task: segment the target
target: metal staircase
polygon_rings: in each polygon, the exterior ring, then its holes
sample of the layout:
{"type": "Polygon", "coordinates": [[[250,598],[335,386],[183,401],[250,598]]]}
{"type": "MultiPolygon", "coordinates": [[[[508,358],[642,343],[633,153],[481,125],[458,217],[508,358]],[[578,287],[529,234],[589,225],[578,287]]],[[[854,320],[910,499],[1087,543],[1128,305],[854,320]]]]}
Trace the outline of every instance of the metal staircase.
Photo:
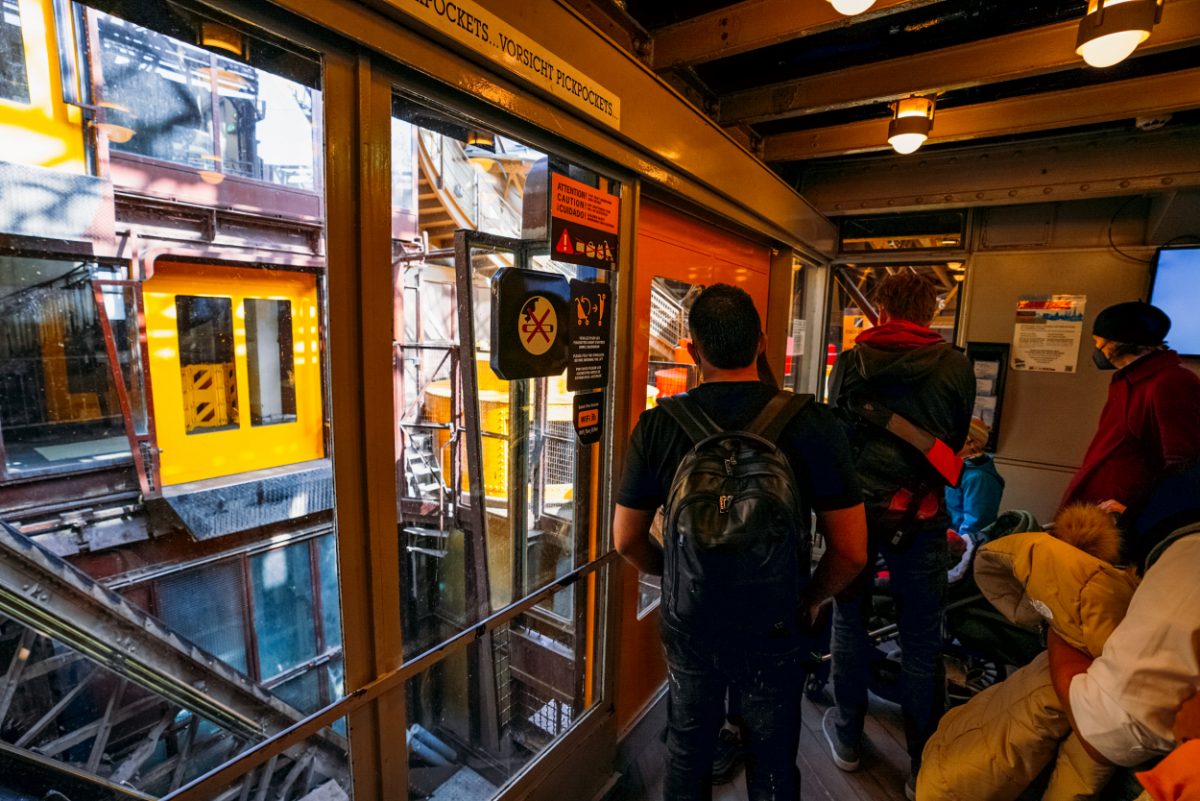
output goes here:
{"type": "MultiPolygon", "coordinates": [[[[302,719],[304,715],[238,672],[202,650],[6,524],[0,522],[0,672],[0,762],[21,759],[67,776],[86,776],[109,786],[139,791],[127,797],[165,794],[212,766],[302,719]]],[[[284,801],[300,799],[331,780],[346,783],[346,741],[329,730],[306,744],[292,749],[227,793],[228,799],[246,797],[251,784],[284,801]]]]}

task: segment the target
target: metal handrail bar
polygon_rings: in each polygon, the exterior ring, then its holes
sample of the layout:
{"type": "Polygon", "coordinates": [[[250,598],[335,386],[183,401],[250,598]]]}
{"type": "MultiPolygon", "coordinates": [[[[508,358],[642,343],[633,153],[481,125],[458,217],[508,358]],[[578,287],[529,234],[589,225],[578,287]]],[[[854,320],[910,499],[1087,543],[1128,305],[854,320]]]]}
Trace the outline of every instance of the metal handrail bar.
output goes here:
{"type": "Polygon", "coordinates": [[[460,633],[427,650],[420,655],[243,752],[233,759],[160,798],[160,801],[208,801],[256,768],[288,749],[304,741],[340,719],[388,693],[403,686],[408,680],[532,609],[559,591],[571,586],[616,560],[617,552],[612,550],[593,561],[566,574],[537,592],[507,606],[460,633]]]}

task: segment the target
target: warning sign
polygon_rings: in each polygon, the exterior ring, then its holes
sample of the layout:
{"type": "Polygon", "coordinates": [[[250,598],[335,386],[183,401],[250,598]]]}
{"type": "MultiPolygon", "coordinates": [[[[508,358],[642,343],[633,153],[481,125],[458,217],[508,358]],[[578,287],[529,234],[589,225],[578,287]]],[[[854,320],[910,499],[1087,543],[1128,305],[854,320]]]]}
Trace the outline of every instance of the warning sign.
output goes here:
{"type": "Polygon", "coordinates": [[[503,268],[496,273],[491,282],[491,367],[498,376],[506,380],[557,375],[567,366],[568,336],[561,326],[569,311],[569,289],[566,279],[559,275],[517,268],[503,268]]]}
{"type": "Polygon", "coordinates": [[[605,388],[608,382],[611,338],[612,300],[610,285],[604,283],[570,280],[570,305],[567,389],[573,392],[605,388]]]}
{"type": "Polygon", "coordinates": [[[598,442],[601,438],[603,428],[604,406],[604,393],[600,392],[576,394],[573,403],[573,418],[574,426],[579,442],[584,445],[590,445],[598,442]]]}
{"type": "Polygon", "coordinates": [[[556,260],[608,270],[616,269],[619,246],[619,198],[555,172],[551,178],[550,228],[553,256],[556,260]]]}
{"type": "Polygon", "coordinates": [[[543,355],[557,339],[558,319],[551,301],[544,296],[534,295],[527,300],[522,308],[518,322],[520,341],[525,350],[534,355],[543,355]]]}

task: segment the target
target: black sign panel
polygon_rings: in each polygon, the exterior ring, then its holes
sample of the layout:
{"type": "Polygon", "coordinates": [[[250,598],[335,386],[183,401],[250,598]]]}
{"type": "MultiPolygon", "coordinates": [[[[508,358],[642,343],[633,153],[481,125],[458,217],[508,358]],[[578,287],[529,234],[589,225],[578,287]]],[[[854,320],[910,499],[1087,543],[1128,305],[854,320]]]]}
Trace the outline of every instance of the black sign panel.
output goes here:
{"type": "Polygon", "coordinates": [[[570,307],[568,282],[561,276],[543,272],[516,268],[501,268],[492,279],[491,366],[498,376],[506,380],[559,375],[567,365],[567,324],[570,307]]]}
{"type": "Polygon", "coordinates": [[[590,445],[600,441],[602,434],[604,418],[604,392],[594,392],[575,395],[573,421],[578,440],[581,444],[590,445]]]}
{"type": "Polygon", "coordinates": [[[551,258],[560,261],[609,270],[616,270],[617,249],[619,245],[617,234],[603,231],[577,223],[557,218],[551,218],[551,239],[552,247],[551,258]]]}
{"type": "Polygon", "coordinates": [[[570,280],[570,308],[567,389],[573,392],[605,388],[608,382],[613,310],[611,286],[603,283],[570,280]]]}

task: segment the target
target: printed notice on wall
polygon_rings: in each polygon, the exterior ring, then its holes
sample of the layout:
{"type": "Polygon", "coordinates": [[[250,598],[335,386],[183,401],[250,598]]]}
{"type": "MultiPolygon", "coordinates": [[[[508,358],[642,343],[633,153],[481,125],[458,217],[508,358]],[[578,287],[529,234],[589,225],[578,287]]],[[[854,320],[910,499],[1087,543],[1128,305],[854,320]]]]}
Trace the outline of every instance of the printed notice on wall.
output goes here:
{"type": "Polygon", "coordinates": [[[1062,373],[1076,373],[1086,301],[1086,295],[1047,295],[1043,296],[1025,296],[1018,300],[1017,305],[1011,364],[1014,370],[1062,373]]]}
{"type": "Polygon", "coordinates": [[[620,97],[581,72],[554,53],[471,0],[389,0],[390,5],[425,23],[446,36],[497,63],[516,76],[537,86],[613,128],[620,128],[620,97]]]}
{"type": "Polygon", "coordinates": [[[555,260],[608,270],[616,269],[619,246],[619,198],[561,174],[554,173],[551,180],[550,218],[550,236],[552,256],[555,260]]]}
{"type": "Polygon", "coordinates": [[[611,338],[612,299],[610,285],[594,282],[570,280],[570,316],[569,325],[567,389],[573,392],[605,388],[608,382],[611,338]]]}

